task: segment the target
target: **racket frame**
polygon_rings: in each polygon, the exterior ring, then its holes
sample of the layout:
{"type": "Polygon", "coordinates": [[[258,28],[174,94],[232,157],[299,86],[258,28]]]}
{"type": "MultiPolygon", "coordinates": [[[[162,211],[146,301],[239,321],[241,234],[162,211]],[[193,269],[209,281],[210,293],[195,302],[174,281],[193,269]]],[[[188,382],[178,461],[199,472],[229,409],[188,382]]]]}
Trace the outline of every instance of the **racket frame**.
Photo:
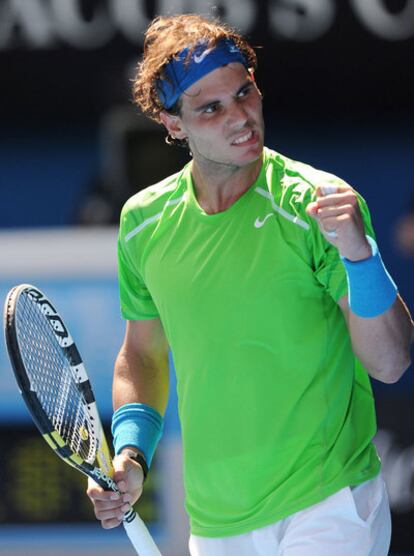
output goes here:
{"type": "MultiPolygon", "coordinates": [[[[6,298],[4,309],[4,331],[8,353],[19,389],[34,422],[45,440],[58,456],[70,465],[91,478],[104,489],[120,493],[112,477],[114,472],[111,455],[100,419],[93,392],[83,361],[69,332],[58,312],[46,296],[37,288],[29,284],[21,284],[11,289],[6,298]],[[60,348],[68,360],[74,381],[85,398],[87,411],[90,418],[94,423],[97,444],[96,453],[96,460],[100,467],[95,466],[81,458],[78,454],[71,449],[53,425],[48,417],[35,393],[30,386],[30,379],[27,374],[24,362],[20,352],[18,333],[16,323],[16,306],[21,295],[27,295],[42,308],[42,312],[48,321],[60,348]]],[[[124,516],[123,523],[126,533],[139,556],[162,556],[144,523],[132,507],[124,516]]]]}
{"type": "MultiPolygon", "coordinates": [[[[68,464],[90,477],[104,489],[119,492],[112,478],[113,472],[112,459],[101,422],[93,392],[82,360],[78,350],[67,328],[59,314],[48,298],[37,288],[29,284],[21,284],[11,289],[6,298],[4,313],[4,323],[5,337],[8,353],[19,389],[34,422],[45,440],[58,456],[68,464]],[[74,381],[85,400],[86,410],[89,415],[95,429],[95,442],[97,442],[96,457],[99,467],[87,462],[72,450],[52,424],[36,394],[31,388],[30,380],[27,374],[19,346],[18,332],[16,322],[16,307],[21,295],[29,296],[33,302],[39,304],[41,311],[48,321],[61,350],[69,363],[74,381]]],[[[135,512],[132,508],[125,516],[124,521],[131,522],[135,517],[135,512]]]]}

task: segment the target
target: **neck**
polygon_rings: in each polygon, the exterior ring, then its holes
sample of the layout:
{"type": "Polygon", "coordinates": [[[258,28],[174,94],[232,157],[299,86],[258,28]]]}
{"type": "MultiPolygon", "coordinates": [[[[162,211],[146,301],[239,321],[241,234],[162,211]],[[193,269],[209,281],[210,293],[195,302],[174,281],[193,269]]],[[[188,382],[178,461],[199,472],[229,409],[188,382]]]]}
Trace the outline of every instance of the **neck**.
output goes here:
{"type": "Polygon", "coordinates": [[[198,202],[205,212],[209,214],[213,214],[224,211],[237,201],[250,187],[256,180],[260,172],[263,160],[263,154],[259,158],[247,166],[239,167],[232,165],[221,164],[209,161],[207,162],[193,159],[192,164],[192,174],[195,192],[198,202]]]}

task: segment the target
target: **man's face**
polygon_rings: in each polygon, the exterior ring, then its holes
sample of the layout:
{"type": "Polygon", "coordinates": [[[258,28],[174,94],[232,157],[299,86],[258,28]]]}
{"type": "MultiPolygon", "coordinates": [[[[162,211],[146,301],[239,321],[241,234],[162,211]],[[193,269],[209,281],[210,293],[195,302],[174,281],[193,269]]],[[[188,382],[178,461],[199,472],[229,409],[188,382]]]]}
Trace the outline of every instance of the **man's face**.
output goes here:
{"type": "Polygon", "coordinates": [[[235,167],[243,167],[258,159],[262,153],[264,137],[264,128],[261,95],[252,77],[243,65],[238,63],[232,63],[213,71],[195,83],[183,93],[181,113],[178,121],[180,138],[187,137],[194,160],[201,163],[210,163],[235,167]]]}

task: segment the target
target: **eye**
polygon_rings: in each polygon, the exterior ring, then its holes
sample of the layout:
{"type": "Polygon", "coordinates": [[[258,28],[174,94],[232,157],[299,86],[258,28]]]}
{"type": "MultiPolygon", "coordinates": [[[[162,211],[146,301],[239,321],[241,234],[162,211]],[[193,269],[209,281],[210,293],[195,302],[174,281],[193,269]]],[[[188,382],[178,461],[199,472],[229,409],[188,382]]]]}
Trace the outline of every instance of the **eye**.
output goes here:
{"type": "Polygon", "coordinates": [[[242,88],[237,94],[237,98],[242,98],[246,96],[251,91],[252,87],[253,86],[249,84],[242,88]]]}
{"type": "Polygon", "coordinates": [[[212,104],[211,104],[204,108],[203,113],[210,114],[211,114],[217,111],[218,107],[218,104],[216,103],[212,104]]]}

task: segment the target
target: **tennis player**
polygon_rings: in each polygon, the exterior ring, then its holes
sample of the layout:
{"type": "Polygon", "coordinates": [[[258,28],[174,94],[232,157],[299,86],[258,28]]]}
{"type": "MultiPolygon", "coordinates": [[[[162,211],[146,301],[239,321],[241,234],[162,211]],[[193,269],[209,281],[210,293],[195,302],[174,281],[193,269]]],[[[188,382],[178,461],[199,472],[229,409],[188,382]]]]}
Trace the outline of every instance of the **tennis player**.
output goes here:
{"type": "Polygon", "coordinates": [[[135,100],[144,112],[165,126],[170,141],[187,145],[193,159],[181,171],[131,197],[122,211],[119,238],[119,277],[122,313],[126,321],[126,337],[115,366],[113,434],[116,454],[116,481],[123,494],[119,499],[90,482],[88,494],[105,529],[119,525],[124,512],[139,498],[161,432],[168,393],[167,351],[171,348],[175,363],[183,445],[186,504],[191,526],[190,551],[193,556],[386,556],[391,534],[389,507],[379,459],[372,440],[377,428],[369,376],[386,383],[396,383],[409,365],[414,323],[381,259],[367,207],[361,196],[341,179],[265,148],[262,96],[255,81],[256,56],[250,45],[232,29],[194,14],[156,18],[147,30],[143,54],[134,85],[135,100]]]}

